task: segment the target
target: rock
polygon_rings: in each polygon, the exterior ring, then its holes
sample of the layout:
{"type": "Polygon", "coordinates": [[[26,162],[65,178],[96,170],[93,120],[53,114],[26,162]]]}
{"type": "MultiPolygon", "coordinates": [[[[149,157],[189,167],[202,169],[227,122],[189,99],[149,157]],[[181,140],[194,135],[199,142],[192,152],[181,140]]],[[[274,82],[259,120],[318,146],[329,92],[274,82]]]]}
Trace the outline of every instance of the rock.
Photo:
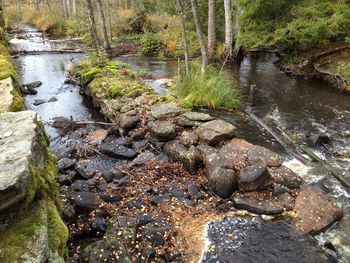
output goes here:
{"type": "Polygon", "coordinates": [[[311,136],[310,136],[309,140],[311,145],[314,146],[322,146],[324,144],[328,144],[330,143],[330,139],[328,135],[323,133],[319,133],[321,134],[315,134],[311,136]]]}
{"type": "Polygon", "coordinates": [[[89,212],[94,210],[99,207],[100,203],[101,205],[101,200],[98,194],[91,192],[75,192],[77,193],[72,193],[71,197],[73,201],[75,204],[76,205],[85,211],[89,212]]]}
{"type": "Polygon", "coordinates": [[[163,237],[162,233],[155,231],[157,230],[152,229],[148,231],[147,230],[146,237],[153,247],[159,247],[164,245],[165,241],[164,237],[163,237]]]}
{"type": "Polygon", "coordinates": [[[275,196],[276,196],[289,192],[289,189],[286,187],[282,185],[278,184],[273,184],[273,188],[272,195],[275,196]]]}
{"type": "Polygon", "coordinates": [[[140,121],[140,117],[136,115],[131,115],[127,113],[126,114],[122,114],[119,119],[119,124],[121,128],[128,130],[132,129],[136,127],[140,121]]]}
{"type": "Polygon", "coordinates": [[[254,146],[248,153],[248,162],[251,164],[256,164],[258,163],[263,164],[269,167],[272,167],[281,166],[284,160],[284,158],[278,154],[273,152],[270,150],[266,148],[259,146],[254,146]]]}
{"type": "Polygon", "coordinates": [[[241,169],[239,173],[238,179],[238,183],[239,189],[247,191],[252,191],[256,190],[261,186],[262,186],[267,179],[268,177],[267,168],[266,166],[257,164],[258,165],[254,165],[241,169]]]}
{"type": "Polygon", "coordinates": [[[46,101],[42,99],[36,99],[33,104],[33,105],[38,106],[42,104],[46,103],[46,101]]]}
{"type": "Polygon", "coordinates": [[[100,217],[98,215],[92,223],[91,226],[94,231],[99,232],[103,232],[103,234],[106,230],[108,224],[106,223],[108,222],[104,221],[106,220],[100,217]]]}
{"type": "Polygon", "coordinates": [[[133,166],[138,165],[142,165],[156,159],[155,155],[152,152],[148,151],[146,151],[138,155],[138,157],[133,160],[131,164],[133,166]]]}
{"type": "Polygon", "coordinates": [[[261,200],[253,198],[247,197],[234,197],[233,200],[235,209],[246,210],[251,213],[260,214],[273,215],[282,213],[284,211],[284,207],[280,204],[277,202],[270,200],[261,200]]]}
{"type": "Polygon", "coordinates": [[[54,102],[59,100],[57,98],[53,96],[54,97],[50,97],[48,101],[49,102],[54,102]]]}
{"type": "Polygon", "coordinates": [[[108,130],[102,129],[98,129],[98,130],[91,132],[86,136],[85,140],[88,144],[93,145],[98,145],[102,143],[106,138],[108,135],[108,130]]]}
{"type": "Polygon", "coordinates": [[[144,140],[140,141],[137,141],[133,142],[132,147],[135,151],[139,152],[147,148],[149,145],[148,141],[144,140]]]}
{"type": "Polygon", "coordinates": [[[151,201],[151,204],[156,205],[160,205],[161,203],[170,199],[170,196],[167,194],[163,194],[165,195],[161,195],[153,197],[151,201]]]}
{"type": "Polygon", "coordinates": [[[164,152],[169,156],[172,161],[178,161],[183,164],[185,169],[191,172],[192,172],[198,169],[198,168],[201,164],[202,163],[200,154],[198,150],[193,146],[192,146],[187,150],[184,146],[180,145],[179,141],[170,141],[165,144],[164,148],[164,152]]]}
{"type": "Polygon", "coordinates": [[[85,180],[76,180],[73,184],[73,190],[79,192],[89,192],[90,190],[90,184],[85,180]]]}
{"type": "Polygon", "coordinates": [[[200,186],[196,183],[189,183],[187,186],[187,191],[189,196],[193,198],[196,198],[200,193],[200,186]]]}
{"type": "Polygon", "coordinates": [[[236,189],[237,191],[237,176],[236,172],[232,170],[226,169],[219,167],[215,167],[209,174],[209,184],[213,192],[217,195],[222,198],[228,198],[233,194],[236,189]]]}
{"type": "Polygon", "coordinates": [[[214,120],[206,123],[200,126],[197,131],[198,136],[200,141],[211,146],[215,146],[220,143],[230,139],[234,137],[236,129],[236,127],[231,124],[226,122],[222,120],[214,120]]]}
{"type": "Polygon", "coordinates": [[[185,112],[185,111],[183,108],[179,107],[177,103],[175,102],[170,102],[170,103],[159,105],[161,106],[152,106],[151,109],[151,115],[157,119],[172,118],[173,118],[185,112]]]}
{"type": "Polygon", "coordinates": [[[143,207],[144,203],[144,202],[141,198],[137,198],[132,200],[127,204],[129,206],[127,207],[131,209],[132,208],[142,209],[141,208],[143,207]]]}
{"type": "Polygon", "coordinates": [[[150,214],[139,214],[137,215],[138,223],[143,226],[148,224],[154,221],[152,215],[150,214]]]}
{"type": "Polygon", "coordinates": [[[279,166],[281,167],[272,167],[268,168],[269,176],[273,179],[275,183],[282,185],[290,189],[298,188],[302,185],[303,181],[300,177],[291,170],[288,168],[284,166],[279,166]]]}
{"type": "Polygon", "coordinates": [[[334,222],[339,220],[343,217],[343,213],[341,208],[336,204],[334,199],[321,189],[313,186],[309,186],[301,191],[297,197],[295,202],[294,209],[297,215],[293,223],[296,228],[303,233],[310,233],[315,234],[321,232],[334,222]]]}
{"type": "Polygon", "coordinates": [[[30,93],[25,85],[20,85],[20,89],[22,94],[25,95],[31,94],[30,93]]]}
{"type": "Polygon", "coordinates": [[[119,158],[131,159],[137,156],[137,152],[133,149],[127,147],[123,145],[119,145],[116,143],[103,143],[101,146],[101,151],[106,154],[112,157],[119,158]]]}
{"type": "Polygon", "coordinates": [[[42,84],[42,82],[40,81],[36,81],[29,83],[25,84],[26,87],[29,88],[36,88],[41,86],[42,84]]]}
{"type": "Polygon", "coordinates": [[[73,181],[74,181],[76,177],[76,173],[73,171],[67,174],[59,175],[58,180],[60,186],[66,185],[67,186],[71,185],[73,181]]]}
{"type": "Polygon", "coordinates": [[[143,140],[145,137],[147,130],[143,128],[141,129],[136,129],[132,130],[129,132],[129,136],[131,141],[138,140],[143,140]]]}
{"type": "Polygon", "coordinates": [[[174,139],[176,135],[176,127],[172,122],[168,121],[156,121],[152,122],[149,122],[148,124],[148,128],[152,135],[161,141],[168,141],[174,139]]]}
{"type": "Polygon", "coordinates": [[[111,203],[120,202],[122,199],[123,198],[119,195],[109,195],[103,194],[100,196],[103,201],[111,203]]]}
{"type": "Polygon", "coordinates": [[[180,126],[185,127],[197,127],[203,124],[203,122],[196,121],[192,121],[183,116],[179,116],[175,118],[175,123],[180,126]]]}
{"type": "Polygon", "coordinates": [[[199,121],[204,122],[213,120],[216,119],[208,114],[196,112],[190,111],[185,113],[181,116],[183,116],[188,119],[192,121],[199,121]]]}
{"type": "Polygon", "coordinates": [[[31,87],[26,87],[30,95],[35,95],[39,92],[37,90],[31,87]]]}
{"type": "Polygon", "coordinates": [[[73,167],[76,163],[77,162],[73,159],[65,158],[60,159],[57,163],[57,166],[58,170],[62,172],[73,167]]]}
{"type": "Polygon", "coordinates": [[[89,167],[88,164],[81,162],[83,163],[78,163],[75,168],[75,169],[78,173],[81,176],[85,179],[90,179],[94,177],[96,173],[96,170],[89,167]]]}
{"type": "Polygon", "coordinates": [[[223,168],[228,169],[231,167],[231,163],[229,163],[229,161],[216,152],[215,152],[205,156],[204,161],[205,167],[208,173],[209,173],[216,168],[219,167],[223,168]]]}
{"type": "Polygon", "coordinates": [[[239,170],[247,166],[248,152],[255,146],[246,141],[242,139],[232,139],[232,140],[225,144],[219,151],[220,155],[223,157],[231,164],[229,168],[235,170],[239,170]]]}
{"type": "Polygon", "coordinates": [[[0,113],[7,112],[11,111],[11,105],[12,107],[14,101],[14,97],[13,93],[15,90],[15,85],[11,76],[7,78],[2,80],[0,80],[0,113]]]}
{"type": "Polygon", "coordinates": [[[289,193],[285,193],[280,195],[279,195],[277,199],[279,203],[289,210],[292,210],[293,208],[293,206],[292,206],[295,200],[289,193]]]}
{"type": "Polygon", "coordinates": [[[198,144],[198,137],[196,133],[192,131],[184,131],[181,135],[179,140],[180,144],[186,147],[190,147],[190,146],[194,145],[194,146],[198,144]]]}
{"type": "Polygon", "coordinates": [[[316,243],[314,239],[309,236],[301,234],[288,224],[282,221],[265,221],[259,217],[252,218],[246,217],[230,216],[232,217],[226,217],[222,220],[209,223],[207,233],[208,240],[207,241],[210,245],[203,252],[202,263],[219,262],[238,262],[251,263],[255,262],[264,263],[294,263],[298,262],[309,263],[334,263],[338,260],[330,255],[316,243]]]}

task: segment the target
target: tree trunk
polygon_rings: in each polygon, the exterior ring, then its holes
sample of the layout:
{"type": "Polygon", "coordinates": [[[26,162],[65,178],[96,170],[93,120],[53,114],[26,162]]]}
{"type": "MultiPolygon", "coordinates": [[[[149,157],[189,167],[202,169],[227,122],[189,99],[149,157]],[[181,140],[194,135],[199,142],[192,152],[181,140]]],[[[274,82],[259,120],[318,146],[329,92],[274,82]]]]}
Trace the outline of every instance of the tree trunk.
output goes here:
{"type": "Polygon", "coordinates": [[[72,0],[72,16],[75,18],[77,14],[77,5],[76,0],[72,0]]]}
{"type": "Polygon", "coordinates": [[[183,0],[177,0],[177,4],[180,15],[180,20],[181,28],[183,39],[184,52],[185,60],[186,75],[188,76],[190,75],[189,56],[189,51],[187,35],[186,28],[186,24],[185,11],[183,3],[183,0]]]}
{"type": "Polygon", "coordinates": [[[97,0],[97,5],[99,10],[100,16],[101,25],[102,29],[103,38],[104,42],[104,46],[105,50],[110,50],[110,45],[108,37],[104,12],[101,0],[97,0]]]}
{"type": "Polygon", "coordinates": [[[107,0],[107,8],[108,12],[107,14],[108,18],[109,32],[110,41],[112,41],[113,34],[112,29],[112,25],[111,14],[110,9],[113,7],[110,7],[110,3],[109,0],[107,0]]]}
{"type": "Polygon", "coordinates": [[[70,0],[66,0],[67,14],[69,19],[71,16],[71,1],[70,0]]]}
{"type": "Polygon", "coordinates": [[[124,1],[125,9],[128,9],[128,0],[126,0],[124,1]]]}
{"type": "Polygon", "coordinates": [[[202,31],[202,25],[199,16],[197,0],[191,0],[191,2],[192,10],[195,22],[196,28],[197,33],[200,45],[202,58],[202,72],[203,76],[207,71],[208,63],[208,54],[206,45],[204,35],[202,31]]]}
{"type": "Polygon", "coordinates": [[[64,18],[67,19],[68,19],[67,10],[66,0],[62,0],[62,5],[64,18]]]}
{"type": "Polygon", "coordinates": [[[208,3],[208,46],[209,52],[211,55],[215,55],[216,53],[217,44],[216,33],[216,0],[209,0],[208,3]]]}
{"type": "Polygon", "coordinates": [[[91,0],[85,0],[88,13],[90,24],[90,32],[94,49],[98,50],[100,47],[100,42],[97,34],[95,18],[94,19],[94,14],[93,5],[91,0]]]}
{"type": "Polygon", "coordinates": [[[4,21],[3,6],[3,2],[4,1],[0,0],[0,27],[4,27],[4,21]]]}
{"type": "Polygon", "coordinates": [[[232,59],[233,49],[233,26],[232,13],[232,9],[231,0],[224,0],[225,18],[225,52],[228,59],[232,59]]]}

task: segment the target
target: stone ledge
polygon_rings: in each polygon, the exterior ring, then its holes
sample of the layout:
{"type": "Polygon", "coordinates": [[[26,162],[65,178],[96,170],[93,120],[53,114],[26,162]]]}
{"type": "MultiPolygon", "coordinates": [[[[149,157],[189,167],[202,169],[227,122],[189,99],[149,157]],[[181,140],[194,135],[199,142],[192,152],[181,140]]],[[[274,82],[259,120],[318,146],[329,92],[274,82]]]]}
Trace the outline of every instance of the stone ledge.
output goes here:
{"type": "Polygon", "coordinates": [[[8,78],[1,80],[0,81],[0,113],[10,111],[10,109],[14,99],[14,97],[12,94],[14,90],[14,87],[13,82],[11,77],[8,77],[8,78]]]}

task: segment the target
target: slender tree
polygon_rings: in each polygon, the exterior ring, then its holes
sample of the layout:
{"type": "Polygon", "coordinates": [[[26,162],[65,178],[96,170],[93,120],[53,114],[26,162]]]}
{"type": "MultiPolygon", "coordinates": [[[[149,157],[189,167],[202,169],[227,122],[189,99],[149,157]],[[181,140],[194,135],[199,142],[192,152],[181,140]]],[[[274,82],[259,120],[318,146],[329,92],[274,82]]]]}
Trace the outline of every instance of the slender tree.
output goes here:
{"type": "Polygon", "coordinates": [[[213,55],[217,54],[216,53],[217,44],[216,29],[216,0],[208,0],[208,46],[209,52],[213,55]]]}
{"type": "Polygon", "coordinates": [[[100,43],[97,32],[96,28],[96,24],[94,16],[94,12],[93,5],[91,0],[85,0],[87,10],[90,23],[90,32],[94,48],[97,50],[100,48],[100,43]]]}
{"type": "Polygon", "coordinates": [[[232,10],[232,5],[231,0],[224,0],[225,20],[225,52],[228,59],[232,59],[233,49],[233,29],[232,10]]]}
{"type": "Polygon", "coordinates": [[[192,10],[195,22],[196,28],[197,33],[201,51],[202,59],[202,72],[203,76],[207,71],[208,65],[208,53],[205,41],[204,35],[202,29],[202,25],[199,16],[198,5],[197,0],[191,0],[191,2],[192,10]]]}
{"type": "Polygon", "coordinates": [[[108,37],[104,12],[101,0],[96,0],[97,2],[98,9],[100,14],[100,20],[102,29],[102,33],[103,37],[104,45],[105,50],[110,50],[110,45],[108,37]]]}
{"type": "Polygon", "coordinates": [[[186,23],[185,10],[183,2],[183,0],[177,0],[177,5],[180,15],[180,24],[182,33],[183,41],[183,42],[185,61],[186,74],[188,77],[190,73],[189,58],[189,54],[188,41],[186,29],[186,23]]]}
{"type": "Polygon", "coordinates": [[[3,27],[4,26],[4,22],[3,7],[3,2],[4,1],[0,0],[0,27],[3,27]]]}

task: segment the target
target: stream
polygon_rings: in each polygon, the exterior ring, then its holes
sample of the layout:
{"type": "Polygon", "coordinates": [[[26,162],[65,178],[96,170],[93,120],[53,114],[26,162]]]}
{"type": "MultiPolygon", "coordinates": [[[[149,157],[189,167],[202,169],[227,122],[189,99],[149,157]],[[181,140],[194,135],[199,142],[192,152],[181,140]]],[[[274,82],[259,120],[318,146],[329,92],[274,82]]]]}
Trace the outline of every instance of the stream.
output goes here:
{"type": "MultiPolygon", "coordinates": [[[[279,71],[273,62],[278,58],[272,54],[259,54],[259,56],[251,55],[245,58],[240,66],[232,69],[232,73],[238,80],[244,96],[248,95],[249,86],[255,84],[258,90],[254,110],[256,115],[272,126],[278,126],[294,138],[303,143],[307,143],[307,137],[312,134],[325,133],[332,139],[329,149],[317,148],[317,154],[341,169],[345,177],[349,177],[350,131],[348,127],[350,120],[350,97],[334,90],[321,81],[292,79],[279,71]]],[[[43,82],[36,95],[24,97],[28,109],[38,112],[46,125],[49,135],[53,138],[52,147],[53,151],[59,147],[59,136],[55,128],[51,126],[54,117],[64,117],[76,120],[101,120],[102,116],[95,110],[90,102],[80,93],[79,86],[63,83],[68,75],[64,69],[84,59],[86,54],[67,53],[59,54],[22,55],[15,60],[19,71],[22,84],[39,80],[43,82]],[[33,103],[39,99],[47,101],[36,107],[33,103]],[[54,97],[58,100],[51,102],[47,102],[54,97]]],[[[308,183],[321,182],[330,189],[330,193],[344,210],[344,218],[320,235],[316,236],[320,244],[330,241],[335,247],[339,254],[340,262],[350,262],[350,196],[339,183],[321,167],[317,164],[305,166],[294,159],[288,158],[285,164],[305,179],[308,183]]],[[[159,93],[168,92],[158,84],[157,79],[173,77],[177,70],[177,62],[170,60],[165,60],[135,56],[115,58],[130,65],[134,71],[145,70],[153,77],[146,81],[159,93]]],[[[238,137],[243,138],[255,144],[259,144],[288,156],[280,145],[264,131],[257,127],[245,118],[220,111],[202,110],[216,117],[222,118],[238,127],[238,137]]],[[[22,50],[53,50],[65,48],[73,44],[68,41],[49,40],[34,28],[26,25],[21,25],[22,32],[13,34],[11,40],[12,48],[17,51],[22,50]]]]}

